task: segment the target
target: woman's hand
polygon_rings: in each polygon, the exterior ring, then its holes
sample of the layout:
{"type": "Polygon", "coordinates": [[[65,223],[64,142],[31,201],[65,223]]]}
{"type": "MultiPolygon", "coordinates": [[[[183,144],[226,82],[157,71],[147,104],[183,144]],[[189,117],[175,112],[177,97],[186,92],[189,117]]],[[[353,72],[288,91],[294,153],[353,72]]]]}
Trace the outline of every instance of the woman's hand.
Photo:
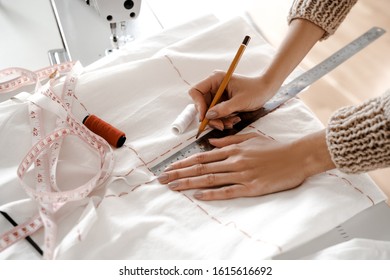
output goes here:
{"type": "Polygon", "coordinates": [[[183,160],[173,163],[159,178],[160,183],[166,183],[173,190],[201,189],[195,193],[194,197],[201,200],[216,200],[240,197],[258,196],[281,191],[293,188],[302,183],[305,177],[299,164],[299,159],[292,155],[293,150],[290,144],[282,144],[262,135],[253,133],[249,134],[231,136],[221,139],[210,139],[210,143],[218,148],[211,151],[197,154],[183,160]]]}
{"type": "Polygon", "coordinates": [[[232,77],[219,103],[207,112],[207,110],[219,87],[226,73],[221,71],[215,71],[208,77],[197,84],[188,91],[199,113],[200,121],[205,117],[210,120],[209,125],[220,130],[231,127],[241,120],[236,114],[238,112],[253,111],[262,107],[276,92],[281,84],[271,83],[264,76],[254,77],[248,77],[235,74],[232,77]]]}
{"type": "Polygon", "coordinates": [[[288,32],[278,48],[269,65],[265,68],[260,76],[254,77],[247,77],[234,74],[227,86],[226,91],[223,96],[223,100],[207,112],[207,110],[224,77],[225,73],[220,71],[215,72],[205,79],[201,81],[188,91],[193,100],[199,113],[201,122],[205,116],[209,121],[209,125],[218,129],[230,128],[241,119],[234,114],[243,111],[252,111],[261,108],[267,101],[273,97],[285,80],[302,60],[317,41],[323,36],[325,31],[313,23],[303,19],[296,19],[291,22],[288,32]]]}
{"type": "Polygon", "coordinates": [[[330,157],[325,140],[325,129],[289,143],[280,143],[265,136],[254,133],[230,136],[220,139],[210,139],[210,143],[218,148],[211,151],[200,153],[174,163],[158,178],[160,183],[167,184],[173,190],[200,189],[193,196],[201,200],[217,200],[244,197],[259,196],[291,189],[297,187],[309,176],[331,169],[335,167],[330,157]]]}

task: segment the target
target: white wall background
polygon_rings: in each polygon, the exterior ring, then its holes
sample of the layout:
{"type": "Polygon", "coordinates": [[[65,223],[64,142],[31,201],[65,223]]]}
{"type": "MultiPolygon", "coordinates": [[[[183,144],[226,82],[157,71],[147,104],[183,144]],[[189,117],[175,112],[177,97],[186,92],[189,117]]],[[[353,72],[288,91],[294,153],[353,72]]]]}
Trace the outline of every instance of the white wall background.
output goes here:
{"type": "Polygon", "coordinates": [[[10,67],[21,67],[33,70],[37,70],[50,65],[47,52],[52,49],[63,48],[60,36],[50,4],[50,0],[0,0],[0,70],[10,67]]]}

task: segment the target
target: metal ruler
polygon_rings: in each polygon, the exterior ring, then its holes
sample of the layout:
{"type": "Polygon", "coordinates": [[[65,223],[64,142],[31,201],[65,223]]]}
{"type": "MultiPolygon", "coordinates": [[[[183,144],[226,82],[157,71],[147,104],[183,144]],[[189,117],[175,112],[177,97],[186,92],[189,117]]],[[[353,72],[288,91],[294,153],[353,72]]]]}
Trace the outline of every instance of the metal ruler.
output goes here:
{"type": "Polygon", "coordinates": [[[215,129],[205,134],[197,140],[151,168],[151,170],[155,175],[159,175],[167,167],[174,162],[200,152],[208,151],[215,148],[209,144],[208,139],[213,138],[220,138],[226,136],[235,134],[243,129],[255,121],[271,112],[287,101],[294,97],[300,92],[361,50],[386,32],[383,28],[373,27],[356,39],[320,63],[291,81],[287,84],[281,87],[274,97],[270,100],[260,109],[252,112],[242,112],[238,114],[242,120],[231,129],[220,131],[215,129]]]}

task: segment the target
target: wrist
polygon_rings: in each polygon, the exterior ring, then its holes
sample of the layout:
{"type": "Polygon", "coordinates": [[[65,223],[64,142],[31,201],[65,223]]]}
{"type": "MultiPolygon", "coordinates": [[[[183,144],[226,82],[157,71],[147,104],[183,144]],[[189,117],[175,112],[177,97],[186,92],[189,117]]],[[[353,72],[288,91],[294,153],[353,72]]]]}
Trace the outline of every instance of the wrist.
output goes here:
{"type": "Polygon", "coordinates": [[[271,99],[276,93],[282,85],[284,80],[282,79],[277,78],[273,73],[269,72],[265,72],[256,78],[259,91],[263,97],[267,100],[271,99]]]}
{"type": "Polygon", "coordinates": [[[281,86],[288,75],[285,74],[280,71],[275,67],[270,67],[266,69],[265,70],[261,75],[260,77],[263,83],[268,85],[274,89],[279,89],[280,85],[281,86]]]}
{"type": "Polygon", "coordinates": [[[298,154],[298,156],[305,178],[336,168],[333,162],[327,146],[326,139],[325,130],[323,130],[318,132],[310,134],[297,140],[292,143],[294,149],[298,154]]]}

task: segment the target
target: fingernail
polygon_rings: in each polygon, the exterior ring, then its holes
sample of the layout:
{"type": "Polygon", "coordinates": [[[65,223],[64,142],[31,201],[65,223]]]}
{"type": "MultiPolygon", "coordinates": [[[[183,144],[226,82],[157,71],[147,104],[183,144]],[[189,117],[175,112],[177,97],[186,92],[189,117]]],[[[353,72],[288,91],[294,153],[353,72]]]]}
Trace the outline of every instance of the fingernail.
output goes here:
{"type": "Polygon", "coordinates": [[[160,183],[162,183],[166,182],[169,178],[168,174],[164,173],[161,174],[157,177],[159,178],[157,178],[160,183]]]}
{"type": "Polygon", "coordinates": [[[223,123],[218,123],[220,124],[216,124],[215,127],[217,129],[221,131],[225,130],[223,129],[225,128],[223,123]]]}
{"type": "Polygon", "coordinates": [[[168,187],[172,190],[174,190],[179,186],[179,182],[175,181],[168,183],[168,187]]]}
{"type": "Polygon", "coordinates": [[[203,193],[198,191],[199,192],[195,192],[193,195],[194,198],[198,199],[202,199],[203,197],[203,193]]]}
{"type": "Polygon", "coordinates": [[[224,128],[228,129],[232,129],[233,128],[233,124],[231,122],[230,124],[226,124],[224,128]]]}
{"type": "Polygon", "coordinates": [[[217,117],[218,116],[217,112],[213,111],[208,111],[206,114],[206,118],[209,119],[213,119],[217,117]]]}
{"type": "Polygon", "coordinates": [[[233,124],[234,125],[241,121],[241,118],[240,117],[237,117],[233,118],[232,122],[233,124]]]}
{"type": "Polygon", "coordinates": [[[165,171],[170,171],[174,168],[170,165],[168,167],[163,170],[165,171]]]}

